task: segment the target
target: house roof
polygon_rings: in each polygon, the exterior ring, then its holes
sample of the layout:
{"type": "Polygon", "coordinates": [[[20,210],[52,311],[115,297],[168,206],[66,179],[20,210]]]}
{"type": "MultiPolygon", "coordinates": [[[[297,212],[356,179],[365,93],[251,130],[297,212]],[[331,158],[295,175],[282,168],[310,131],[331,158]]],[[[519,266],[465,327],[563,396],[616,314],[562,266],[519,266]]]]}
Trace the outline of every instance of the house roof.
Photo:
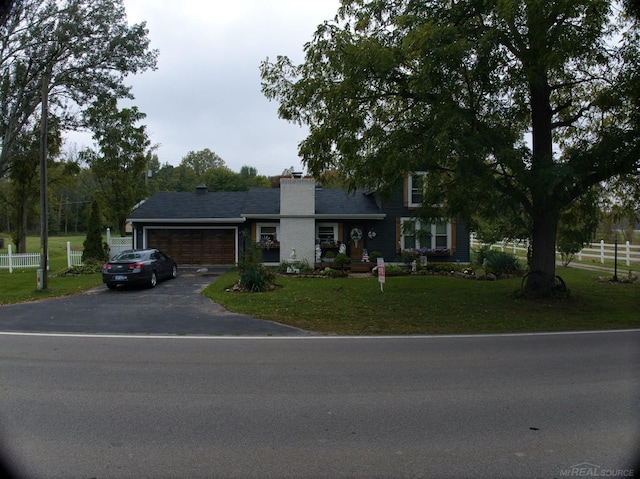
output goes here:
{"type": "Polygon", "coordinates": [[[209,193],[187,192],[158,192],[153,195],[132,212],[129,218],[132,222],[141,221],[181,221],[227,219],[240,219],[245,196],[247,192],[223,192],[209,193]]]}
{"type": "MultiPolygon", "coordinates": [[[[135,223],[164,222],[193,222],[216,223],[244,222],[246,218],[277,218],[280,213],[280,190],[271,188],[254,188],[247,191],[227,192],[157,192],[136,208],[129,216],[129,220],[135,223]]],[[[362,218],[381,219],[385,216],[378,207],[373,196],[359,190],[349,194],[340,189],[315,189],[315,213],[317,218],[362,218]]]]}
{"type": "Polygon", "coordinates": [[[340,189],[317,189],[315,207],[316,211],[316,215],[322,216],[341,217],[360,217],[372,215],[379,215],[381,220],[384,216],[376,203],[374,196],[366,193],[362,190],[358,190],[352,193],[348,193],[344,190],[340,189]]]}

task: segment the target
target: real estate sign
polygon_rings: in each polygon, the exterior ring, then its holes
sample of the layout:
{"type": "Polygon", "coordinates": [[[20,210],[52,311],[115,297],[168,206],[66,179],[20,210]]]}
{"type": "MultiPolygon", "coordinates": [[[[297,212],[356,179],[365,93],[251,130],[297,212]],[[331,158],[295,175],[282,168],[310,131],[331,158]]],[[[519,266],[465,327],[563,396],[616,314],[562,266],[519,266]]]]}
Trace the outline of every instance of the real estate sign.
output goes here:
{"type": "Polygon", "coordinates": [[[383,291],[383,285],[385,282],[385,268],[384,259],[382,258],[378,258],[377,261],[378,282],[380,283],[381,291],[383,291]]]}

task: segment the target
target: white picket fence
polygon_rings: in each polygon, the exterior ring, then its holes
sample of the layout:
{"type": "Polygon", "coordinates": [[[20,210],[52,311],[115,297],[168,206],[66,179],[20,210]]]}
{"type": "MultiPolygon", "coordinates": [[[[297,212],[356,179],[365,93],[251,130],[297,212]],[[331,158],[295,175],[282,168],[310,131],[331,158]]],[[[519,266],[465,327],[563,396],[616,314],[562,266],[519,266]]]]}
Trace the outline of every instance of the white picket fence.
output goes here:
{"type": "MultiPolygon", "coordinates": [[[[13,253],[13,249],[11,243],[7,247],[7,254],[0,254],[0,269],[8,269],[10,274],[16,269],[41,268],[41,253],[13,253]]],[[[70,242],[67,242],[66,248],[67,254],[67,264],[68,268],[82,265],[82,251],[72,251],[70,242]]]]}
{"type": "Polygon", "coordinates": [[[14,269],[33,268],[40,268],[41,253],[19,253],[17,254],[12,252],[12,244],[7,245],[8,254],[0,254],[0,269],[8,269],[11,274],[14,269]]]}
{"type": "MultiPolygon", "coordinates": [[[[616,258],[616,247],[618,264],[622,262],[628,267],[633,265],[640,266],[640,245],[632,245],[627,241],[623,243],[615,244],[609,244],[601,240],[600,242],[584,248],[580,252],[575,254],[575,258],[579,261],[599,261],[602,265],[606,262],[615,262],[616,258]]],[[[528,240],[522,240],[504,241],[489,245],[479,242],[473,233],[470,239],[472,248],[477,248],[481,246],[489,246],[493,249],[498,249],[520,256],[526,256],[528,248],[528,240]]],[[[561,259],[560,253],[557,253],[558,259],[561,259]]]]}
{"type": "MultiPolygon", "coordinates": [[[[8,244],[6,254],[0,254],[0,269],[8,269],[10,274],[16,269],[40,268],[41,253],[13,253],[12,245],[8,244]]],[[[109,256],[110,258],[123,251],[132,249],[132,241],[131,237],[111,237],[110,230],[107,228],[107,243],[109,246],[109,256]]],[[[70,268],[74,266],[82,266],[82,251],[77,251],[72,249],[69,241],[66,245],[67,261],[67,267],[70,268]]]]}
{"type": "Polygon", "coordinates": [[[70,242],[67,242],[66,246],[67,256],[67,267],[70,268],[73,266],[83,266],[82,257],[83,251],[72,250],[70,242]]]}

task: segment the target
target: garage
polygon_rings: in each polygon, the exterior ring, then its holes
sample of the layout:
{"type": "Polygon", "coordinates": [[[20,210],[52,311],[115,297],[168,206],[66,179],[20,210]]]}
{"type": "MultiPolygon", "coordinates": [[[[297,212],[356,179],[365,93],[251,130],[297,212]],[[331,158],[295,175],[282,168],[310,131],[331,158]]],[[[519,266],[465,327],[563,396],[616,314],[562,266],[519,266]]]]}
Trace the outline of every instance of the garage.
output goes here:
{"type": "Polygon", "coordinates": [[[232,265],[236,263],[236,228],[179,229],[161,228],[146,229],[146,243],[148,247],[160,249],[174,258],[178,264],[207,265],[232,265]]]}

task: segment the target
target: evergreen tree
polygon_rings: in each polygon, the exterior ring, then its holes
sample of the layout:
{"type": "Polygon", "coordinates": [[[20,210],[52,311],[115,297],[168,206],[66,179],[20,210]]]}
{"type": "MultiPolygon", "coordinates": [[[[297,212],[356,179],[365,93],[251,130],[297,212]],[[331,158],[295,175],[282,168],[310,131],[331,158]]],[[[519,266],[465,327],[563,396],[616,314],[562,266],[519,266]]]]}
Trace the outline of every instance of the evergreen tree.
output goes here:
{"type": "Polygon", "coordinates": [[[101,229],[100,212],[98,201],[94,200],[91,207],[91,211],[87,227],[87,235],[83,244],[84,248],[82,260],[85,264],[89,260],[95,260],[100,262],[108,260],[108,255],[102,241],[101,229]]]}

